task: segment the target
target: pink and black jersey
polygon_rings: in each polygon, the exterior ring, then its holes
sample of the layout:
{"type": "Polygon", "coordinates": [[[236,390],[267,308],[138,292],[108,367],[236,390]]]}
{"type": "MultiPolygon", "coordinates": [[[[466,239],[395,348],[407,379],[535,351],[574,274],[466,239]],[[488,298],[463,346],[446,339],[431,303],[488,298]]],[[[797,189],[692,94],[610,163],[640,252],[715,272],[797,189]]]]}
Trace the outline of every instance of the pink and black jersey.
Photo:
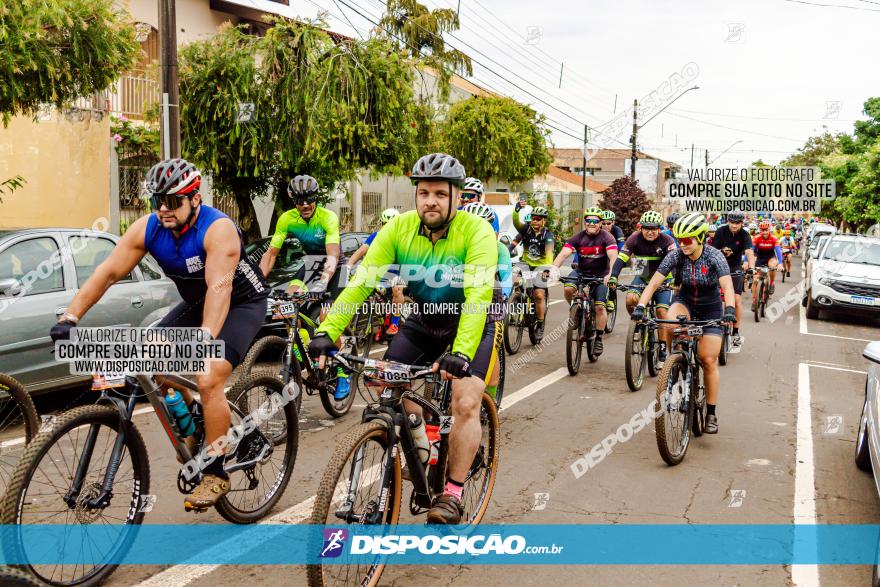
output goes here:
{"type": "Polygon", "coordinates": [[[595,235],[589,235],[586,231],[582,231],[566,241],[564,247],[572,250],[578,254],[577,269],[582,277],[602,277],[608,273],[609,267],[609,259],[607,255],[609,250],[617,250],[617,242],[610,232],[601,230],[595,235]]]}

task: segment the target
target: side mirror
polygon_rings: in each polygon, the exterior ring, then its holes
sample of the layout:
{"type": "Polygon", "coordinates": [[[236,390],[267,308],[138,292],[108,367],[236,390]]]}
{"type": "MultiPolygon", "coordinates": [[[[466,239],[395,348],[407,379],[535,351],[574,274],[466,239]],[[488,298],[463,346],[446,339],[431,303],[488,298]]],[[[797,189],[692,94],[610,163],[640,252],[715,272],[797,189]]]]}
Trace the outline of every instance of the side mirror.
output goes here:
{"type": "Polygon", "coordinates": [[[868,344],[865,348],[862,356],[875,363],[880,364],[880,341],[876,341],[868,344]]]}
{"type": "Polygon", "coordinates": [[[13,278],[9,278],[0,280],[0,296],[8,297],[11,296],[16,296],[20,294],[22,290],[20,282],[13,278]]]}

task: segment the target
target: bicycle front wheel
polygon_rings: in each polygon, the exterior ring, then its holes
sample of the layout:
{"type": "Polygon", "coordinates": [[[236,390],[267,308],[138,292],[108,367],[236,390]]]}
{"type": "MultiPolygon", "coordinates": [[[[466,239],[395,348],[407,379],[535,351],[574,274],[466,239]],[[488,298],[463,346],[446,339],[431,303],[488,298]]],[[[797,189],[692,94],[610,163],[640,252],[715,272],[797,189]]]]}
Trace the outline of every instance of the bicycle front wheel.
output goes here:
{"type": "Polygon", "coordinates": [[[582,339],[583,335],[583,331],[582,308],[578,303],[574,303],[570,308],[566,342],[566,357],[568,372],[573,376],[577,374],[579,370],[581,362],[583,347],[582,339]]]}
{"type": "Polygon", "coordinates": [[[245,434],[228,450],[226,468],[237,467],[230,475],[230,492],[216,503],[217,512],[230,522],[242,524],[255,522],[266,516],[284,493],[294,468],[298,446],[298,416],[293,398],[288,396],[292,389],[284,390],[284,385],[270,370],[256,370],[238,381],[227,393],[227,400],[238,409],[233,411],[232,424],[234,428],[240,427],[245,434]],[[244,422],[245,416],[255,426],[252,431],[244,422]]]}
{"type": "Polygon", "coordinates": [[[678,352],[669,355],[658,380],[655,409],[661,412],[655,421],[656,440],[661,457],[668,465],[677,465],[683,460],[689,443],[692,412],[692,404],[689,400],[690,391],[686,380],[687,363],[683,354],[678,352]]]}
{"type": "MultiPolygon", "coordinates": [[[[345,524],[396,524],[399,518],[402,490],[400,457],[398,453],[391,458],[392,448],[385,423],[374,421],[359,425],[346,434],[337,445],[323,474],[316,496],[310,520],[311,524],[334,526],[345,524]],[[387,487],[382,487],[389,461],[392,468],[387,487]],[[387,499],[383,499],[383,494],[387,488],[387,499]]],[[[354,584],[372,586],[377,584],[384,568],[378,561],[369,564],[345,563],[345,553],[334,559],[334,565],[308,565],[308,584],[312,587],[319,587],[354,584]]]]}
{"type": "Polygon", "coordinates": [[[765,285],[763,279],[759,284],[757,290],[757,296],[755,296],[753,303],[753,311],[755,322],[760,322],[764,297],[764,291],[765,285]]]}
{"type": "Polygon", "coordinates": [[[518,289],[512,293],[509,302],[509,306],[510,310],[505,317],[504,326],[504,344],[506,349],[509,354],[513,355],[517,353],[521,347],[525,322],[523,310],[525,302],[525,297],[522,291],[518,289]]]}
{"type": "Polygon", "coordinates": [[[2,442],[2,451],[0,451],[0,495],[7,486],[14,470],[27,444],[37,435],[39,428],[39,417],[30,396],[19,382],[10,376],[0,373],[0,442],[2,442]]]}
{"type": "Polygon", "coordinates": [[[628,330],[625,346],[625,370],[627,382],[631,392],[639,391],[643,385],[647,361],[648,359],[644,343],[645,332],[643,326],[631,320],[628,330]]]}
{"type": "Polygon", "coordinates": [[[118,410],[106,406],[92,405],[73,409],[60,415],[51,429],[37,435],[27,447],[15,470],[0,508],[0,524],[20,526],[10,529],[2,544],[9,559],[26,561],[30,553],[37,555],[46,554],[46,539],[36,540],[31,533],[21,533],[21,525],[59,525],[75,529],[58,534],[58,540],[52,545],[66,561],[58,564],[24,565],[40,580],[51,585],[97,585],[112,573],[134,537],[134,533],[117,527],[142,524],[144,516],[144,497],[149,494],[149,463],[142,437],[133,424],[121,422],[118,410]],[[119,466],[113,478],[111,493],[101,505],[96,503],[101,496],[104,478],[110,465],[119,466]],[[122,426],[125,432],[118,464],[111,462],[122,426]],[[85,466],[82,487],[74,492],[72,485],[80,466],[85,466]],[[110,545],[102,533],[115,526],[121,534],[110,545]],[[103,540],[95,540],[88,549],[81,548],[91,532],[97,533],[103,540]],[[75,555],[78,564],[71,564],[69,558],[75,555]]]}

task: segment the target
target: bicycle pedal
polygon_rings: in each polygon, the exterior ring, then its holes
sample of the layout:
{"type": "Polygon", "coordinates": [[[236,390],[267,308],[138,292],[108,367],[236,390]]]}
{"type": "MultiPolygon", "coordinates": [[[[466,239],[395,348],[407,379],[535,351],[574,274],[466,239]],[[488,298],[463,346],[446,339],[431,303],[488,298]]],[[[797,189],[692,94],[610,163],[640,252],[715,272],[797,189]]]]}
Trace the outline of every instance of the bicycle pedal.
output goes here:
{"type": "Polygon", "coordinates": [[[193,512],[198,514],[207,512],[211,507],[203,508],[198,508],[186,502],[184,505],[185,512],[193,512]]]}

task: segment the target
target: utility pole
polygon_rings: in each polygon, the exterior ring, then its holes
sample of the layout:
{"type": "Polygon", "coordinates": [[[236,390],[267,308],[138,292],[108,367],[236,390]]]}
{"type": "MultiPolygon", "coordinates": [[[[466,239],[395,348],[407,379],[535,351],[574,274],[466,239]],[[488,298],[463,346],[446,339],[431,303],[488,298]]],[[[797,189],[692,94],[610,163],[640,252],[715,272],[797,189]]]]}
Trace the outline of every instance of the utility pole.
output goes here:
{"type": "Polygon", "coordinates": [[[588,140],[588,127],[585,123],[584,128],[584,133],[583,156],[583,169],[582,186],[582,190],[584,193],[584,197],[586,197],[586,176],[587,160],[586,155],[588,140]]]}
{"type": "Polygon", "coordinates": [[[636,177],[637,144],[637,134],[638,128],[637,121],[638,101],[634,99],[633,112],[633,124],[632,139],[631,162],[631,169],[630,178],[634,181],[636,177]]]}
{"type": "Polygon", "coordinates": [[[178,80],[178,67],[176,29],[176,17],[175,0],[159,0],[159,25],[161,65],[162,105],[162,124],[161,129],[163,158],[171,158],[180,157],[179,85],[178,80]]]}
{"type": "Polygon", "coordinates": [[[694,161],[694,144],[692,143],[691,151],[690,168],[693,169],[694,161]]]}
{"type": "Polygon", "coordinates": [[[705,167],[708,168],[709,164],[709,158],[708,149],[705,149],[705,167]]]}

